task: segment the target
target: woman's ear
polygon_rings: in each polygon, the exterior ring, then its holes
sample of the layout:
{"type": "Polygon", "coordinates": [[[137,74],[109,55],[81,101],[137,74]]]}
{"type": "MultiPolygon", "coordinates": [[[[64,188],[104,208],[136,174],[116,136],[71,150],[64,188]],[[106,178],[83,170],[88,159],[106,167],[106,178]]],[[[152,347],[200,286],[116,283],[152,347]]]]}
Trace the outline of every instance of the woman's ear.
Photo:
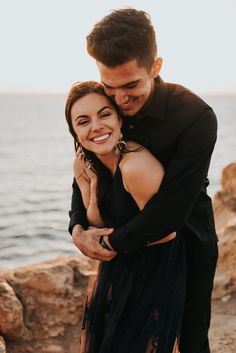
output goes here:
{"type": "Polygon", "coordinates": [[[163,59],[160,57],[158,57],[154,62],[151,69],[151,77],[154,78],[158,77],[159,73],[160,73],[163,62],[163,59]]]}

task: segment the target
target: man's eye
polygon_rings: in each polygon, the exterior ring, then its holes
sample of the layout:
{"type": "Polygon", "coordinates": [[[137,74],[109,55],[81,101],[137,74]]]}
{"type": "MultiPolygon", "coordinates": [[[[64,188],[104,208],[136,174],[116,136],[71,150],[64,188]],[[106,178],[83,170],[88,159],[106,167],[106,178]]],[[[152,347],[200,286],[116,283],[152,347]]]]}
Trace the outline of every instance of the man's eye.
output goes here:
{"type": "Polygon", "coordinates": [[[135,83],[131,84],[130,84],[125,87],[127,89],[131,89],[135,87],[136,87],[137,84],[135,83]]]}
{"type": "Polygon", "coordinates": [[[104,86],[104,88],[106,92],[113,91],[113,88],[104,86]]]}

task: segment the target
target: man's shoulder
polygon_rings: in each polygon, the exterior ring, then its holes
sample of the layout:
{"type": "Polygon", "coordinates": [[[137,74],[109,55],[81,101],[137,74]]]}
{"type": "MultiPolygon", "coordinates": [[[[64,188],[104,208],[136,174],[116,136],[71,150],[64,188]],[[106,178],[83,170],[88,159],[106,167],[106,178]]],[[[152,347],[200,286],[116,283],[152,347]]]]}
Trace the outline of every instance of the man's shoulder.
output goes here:
{"type": "Polygon", "coordinates": [[[201,97],[188,88],[180,84],[174,83],[166,83],[168,89],[169,95],[169,102],[173,104],[180,105],[194,105],[195,107],[204,108],[210,108],[209,104],[201,97]]]}
{"type": "Polygon", "coordinates": [[[166,83],[168,90],[167,109],[168,115],[174,116],[181,120],[184,119],[187,119],[189,123],[192,120],[199,119],[207,114],[215,119],[215,115],[213,110],[211,106],[200,96],[189,89],[179,84],[166,83]]]}

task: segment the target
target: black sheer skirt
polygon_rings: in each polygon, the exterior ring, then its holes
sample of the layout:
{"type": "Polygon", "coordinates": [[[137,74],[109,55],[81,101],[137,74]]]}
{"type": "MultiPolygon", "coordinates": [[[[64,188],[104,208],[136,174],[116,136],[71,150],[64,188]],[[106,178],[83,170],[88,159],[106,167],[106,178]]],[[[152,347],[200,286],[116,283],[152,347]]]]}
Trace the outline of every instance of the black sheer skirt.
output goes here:
{"type": "Polygon", "coordinates": [[[81,340],[79,353],[172,353],[175,343],[180,331],[180,326],[184,308],[186,273],[185,253],[181,236],[179,233],[175,239],[165,243],[147,247],[131,254],[117,255],[111,262],[100,262],[97,276],[93,283],[93,287],[86,303],[81,334],[81,340]]]}

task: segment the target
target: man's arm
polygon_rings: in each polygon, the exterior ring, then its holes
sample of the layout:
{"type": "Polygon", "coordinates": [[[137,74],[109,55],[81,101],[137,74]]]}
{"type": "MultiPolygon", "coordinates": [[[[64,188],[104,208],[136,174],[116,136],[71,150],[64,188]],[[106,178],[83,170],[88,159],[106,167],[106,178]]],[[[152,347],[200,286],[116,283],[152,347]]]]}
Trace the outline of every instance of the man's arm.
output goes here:
{"type": "Polygon", "coordinates": [[[118,252],[131,252],[152,242],[158,240],[179,229],[183,226],[195,203],[200,193],[206,178],[212,153],[216,139],[217,125],[215,114],[210,108],[206,108],[201,114],[181,135],[177,141],[175,154],[167,168],[160,189],[146,205],[140,213],[127,223],[115,231],[109,238],[110,245],[118,252]]]}
{"type": "Polygon", "coordinates": [[[84,229],[85,230],[87,229],[89,225],[87,220],[86,211],[86,210],[83,203],[82,196],[82,195],[78,186],[75,179],[74,178],[72,186],[73,190],[71,204],[71,210],[69,211],[70,221],[69,225],[69,229],[68,229],[71,235],[72,235],[73,228],[76,224],[80,224],[84,229]]]}
{"type": "Polygon", "coordinates": [[[102,261],[109,261],[116,256],[117,252],[107,250],[101,247],[99,243],[99,238],[102,236],[110,236],[114,229],[106,228],[102,228],[90,227],[86,215],[86,210],[83,203],[81,191],[80,190],[75,179],[74,180],[72,185],[73,189],[72,200],[71,206],[71,210],[69,213],[70,217],[69,232],[71,233],[73,241],[76,247],[86,256],[90,258],[95,259],[102,261]]]}

